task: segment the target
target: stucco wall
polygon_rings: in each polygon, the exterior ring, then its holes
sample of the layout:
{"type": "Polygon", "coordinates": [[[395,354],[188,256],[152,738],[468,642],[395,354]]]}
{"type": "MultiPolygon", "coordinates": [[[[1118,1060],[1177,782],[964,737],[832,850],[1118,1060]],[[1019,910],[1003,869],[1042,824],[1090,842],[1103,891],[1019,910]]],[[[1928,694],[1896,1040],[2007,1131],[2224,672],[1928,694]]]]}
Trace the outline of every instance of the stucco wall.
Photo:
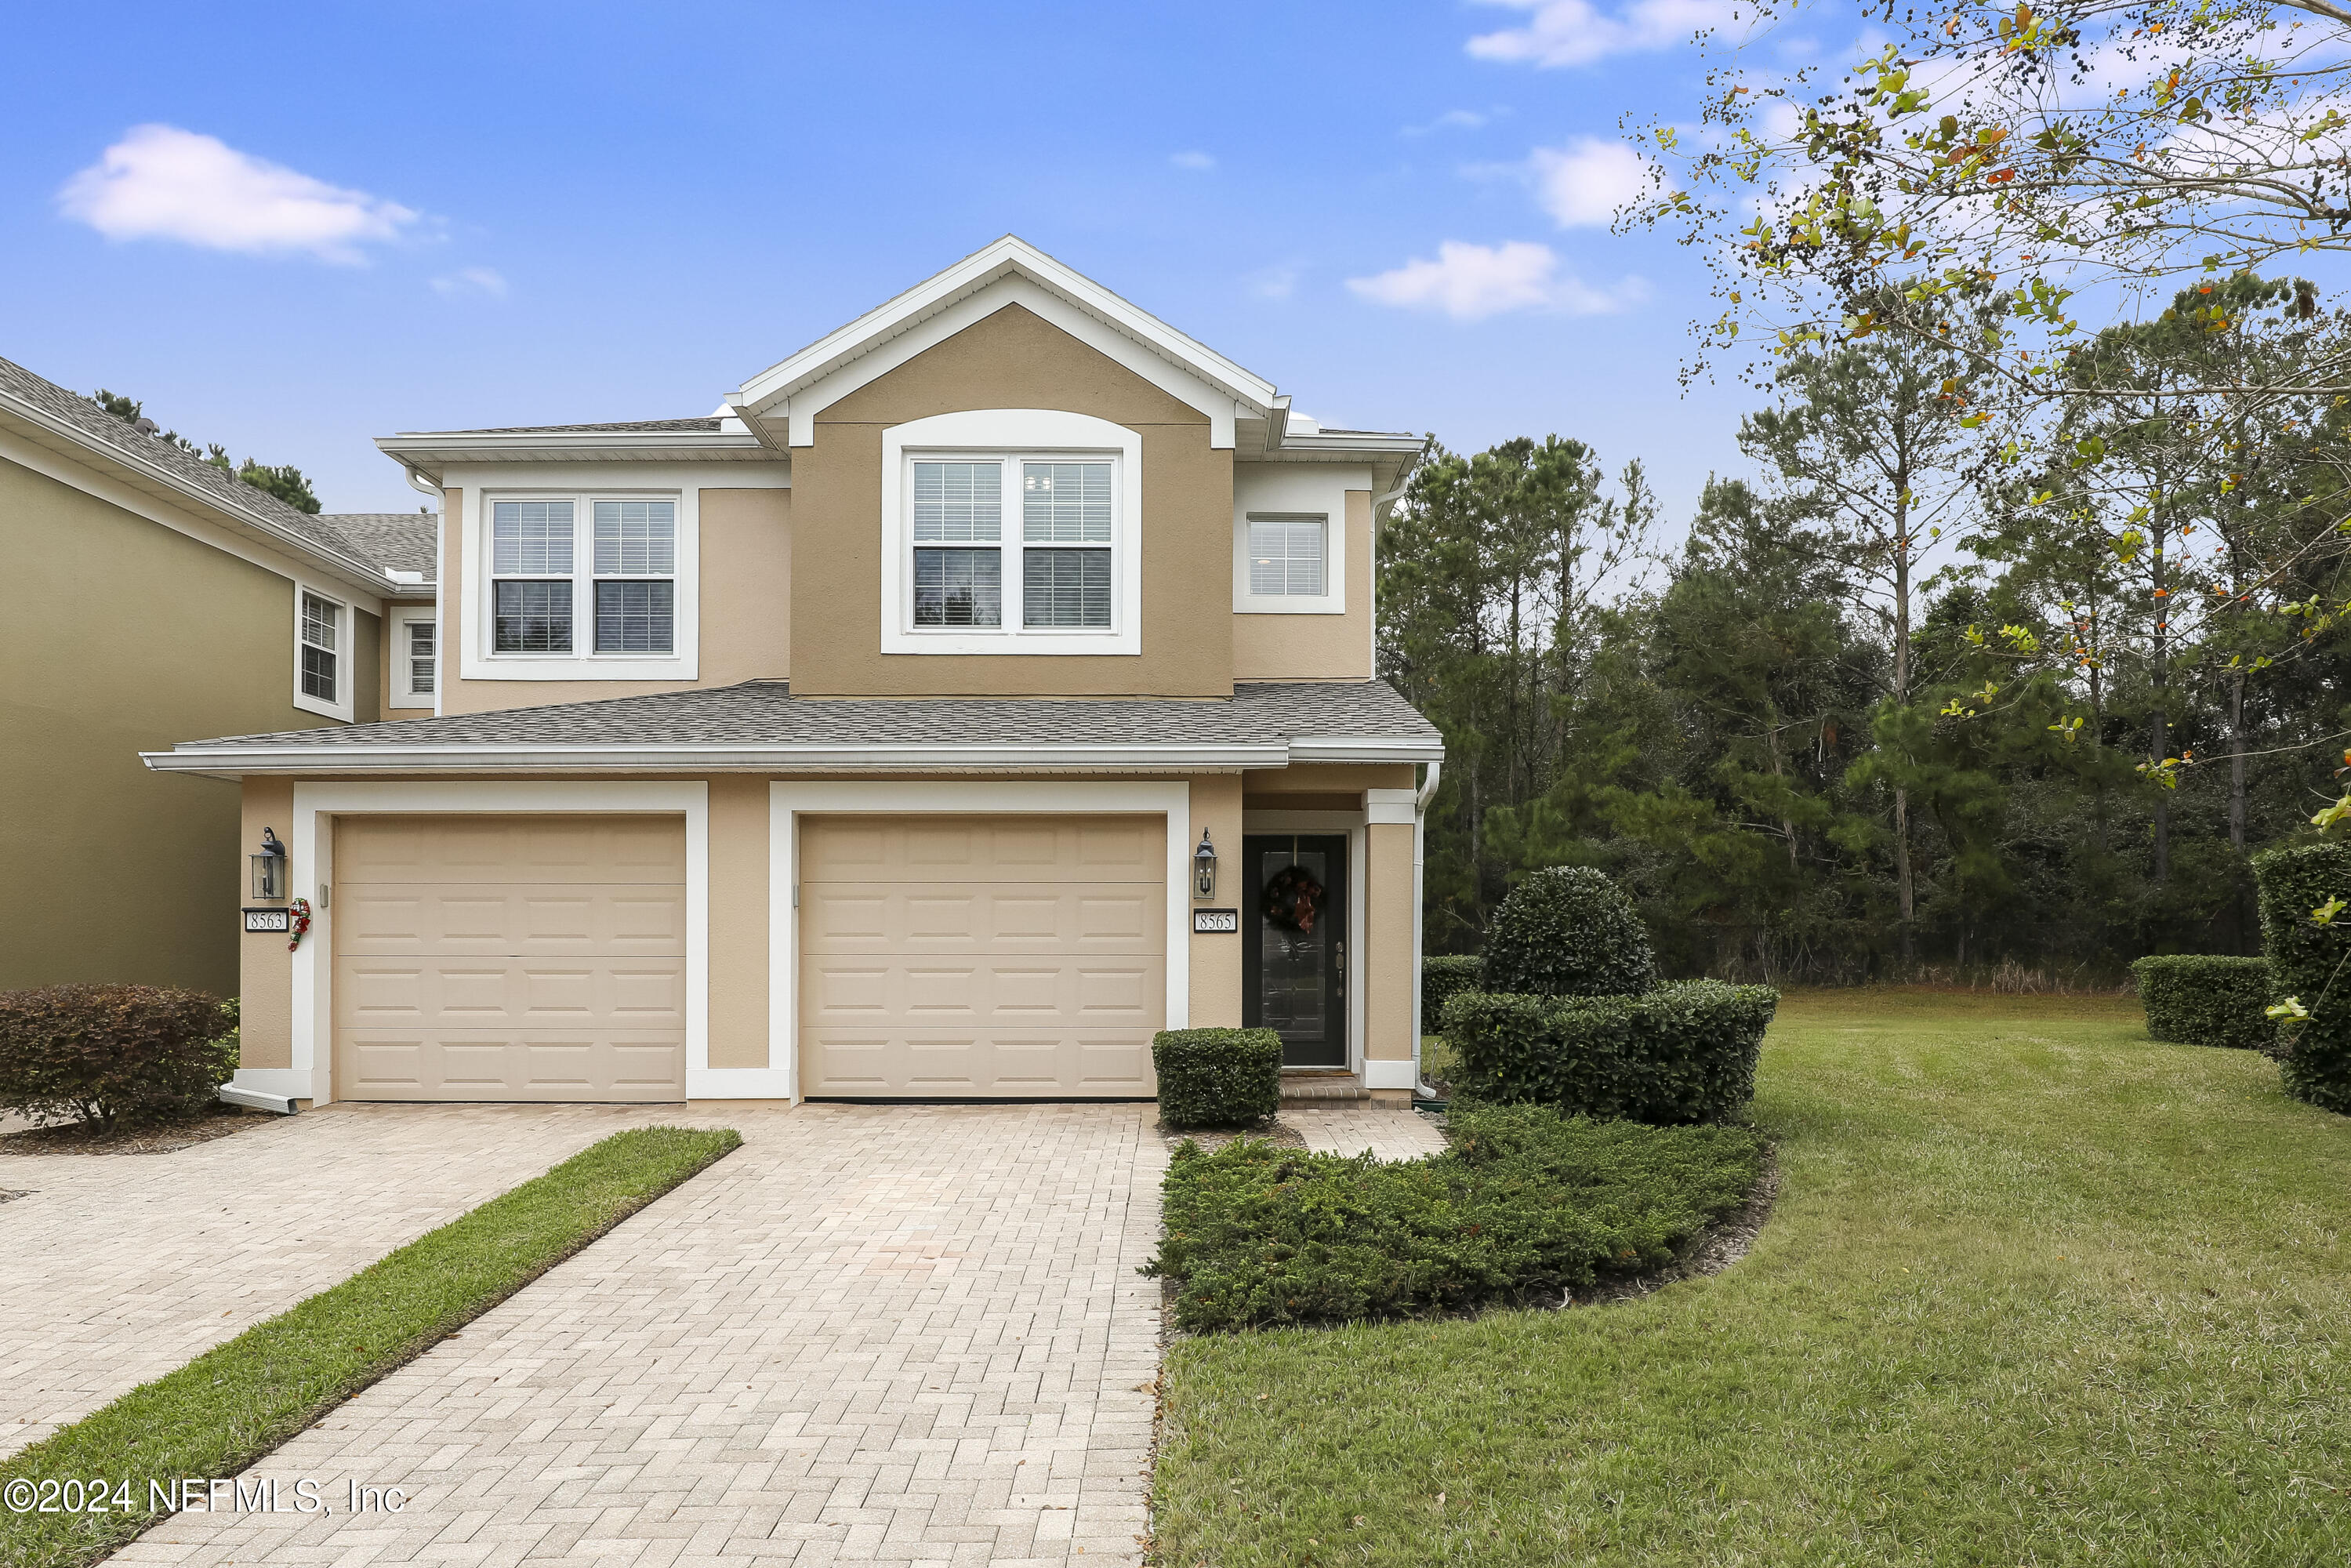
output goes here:
{"type": "Polygon", "coordinates": [[[762,777],[721,776],[709,780],[708,830],[710,888],[708,1065],[714,1068],[763,1068],[769,1064],[769,780],[762,777]]]}
{"type": "MultiPolygon", "coordinates": [[[[34,471],[0,458],[0,547],[12,565],[10,608],[0,625],[0,876],[17,899],[0,952],[0,989],[80,980],[186,985],[230,995],[238,985],[239,795],[235,782],[150,773],[136,755],[189,739],[331,724],[292,706],[294,588],[290,580],[34,471]]],[[[350,670],[361,716],[373,716],[378,664],[374,616],[360,614],[350,670]]]]}
{"type": "MultiPolygon", "coordinates": [[[[1242,896],[1242,780],[1238,775],[1196,777],[1190,780],[1191,812],[1190,846],[1196,847],[1204,829],[1209,832],[1219,861],[1216,893],[1210,900],[1191,899],[1192,908],[1242,908],[1247,915],[1247,901],[1242,896]]],[[[1189,992],[1192,1027],[1239,1027],[1242,1020],[1244,978],[1242,968],[1243,938],[1238,931],[1231,934],[1191,934],[1189,992]]]]}
{"type": "MultiPolygon", "coordinates": [[[[238,991],[241,997],[241,1066],[248,1068],[291,1068],[291,957],[286,934],[256,933],[232,936],[239,970],[238,991]]],[[[258,846],[264,827],[273,828],[281,842],[292,843],[294,784],[282,779],[248,779],[243,782],[240,846],[258,846]]],[[[223,930],[235,931],[233,911],[249,900],[249,864],[240,853],[224,869],[220,880],[225,883],[215,919],[223,930]]]]}
{"type": "MultiPolygon", "coordinates": [[[[459,632],[468,613],[463,542],[467,529],[480,521],[463,508],[480,506],[478,495],[453,486],[443,490],[444,524],[441,566],[443,714],[446,716],[611,698],[788,676],[791,672],[792,535],[792,489],[700,486],[698,678],[693,681],[625,680],[469,680],[463,678],[459,632]]],[[[628,484],[624,465],[612,483],[628,484]]]]}
{"type": "Polygon", "coordinates": [[[1365,1001],[1365,1059],[1407,1061],[1414,1054],[1411,1029],[1416,972],[1413,957],[1413,826],[1374,822],[1367,830],[1365,951],[1360,971],[1365,1001]]]}
{"type": "Polygon", "coordinates": [[[1233,614],[1234,679],[1239,681],[1315,680],[1369,680],[1374,673],[1374,545],[1370,491],[1345,491],[1342,523],[1345,531],[1343,612],[1313,614],[1237,613],[1233,614]]]}
{"type": "Polygon", "coordinates": [[[809,695],[992,694],[1229,695],[1232,668],[1231,596],[1232,462],[1230,450],[1211,448],[1206,416],[1023,308],[1011,304],[927,350],[828,407],[814,419],[814,445],[794,450],[793,479],[799,511],[792,565],[793,685],[809,695]],[[998,408],[1050,409],[1090,414],[1137,431],[1142,442],[1142,596],[1140,655],[884,655],[880,650],[882,438],[884,428],[943,413],[998,408]]]}

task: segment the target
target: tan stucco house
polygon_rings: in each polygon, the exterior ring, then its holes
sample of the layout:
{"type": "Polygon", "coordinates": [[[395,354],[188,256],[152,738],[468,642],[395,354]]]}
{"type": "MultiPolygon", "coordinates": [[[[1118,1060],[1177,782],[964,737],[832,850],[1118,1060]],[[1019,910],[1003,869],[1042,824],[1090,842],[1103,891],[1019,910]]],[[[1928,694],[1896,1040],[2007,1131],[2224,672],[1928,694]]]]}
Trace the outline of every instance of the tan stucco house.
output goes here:
{"type": "Polygon", "coordinates": [[[1420,796],[1442,759],[1438,734],[1373,672],[1374,522],[1419,455],[1415,435],[1319,429],[1263,380],[1017,239],[1006,237],[748,380],[707,418],[390,435],[378,445],[442,498],[433,716],[185,741],[145,759],[196,789],[241,779],[245,840],[278,835],[311,930],[244,937],[245,1091],[295,1099],[657,1101],[690,1098],[1125,1098],[1151,1096],[1150,1037],[1160,1028],[1261,1023],[1282,1030],[1289,1065],[1389,1100],[1415,1084],[1420,796]]]}
{"type": "MultiPolygon", "coordinates": [[[[430,690],[417,695],[406,664],[392,683],[385,627],[406,638],[433,629],[434,516],[308,515],[20,365],[0,359],[0,546],[10,563],[9,611],[0,622],[0,873],[18,894],[0,943],[0,990],[78,981],[185,985],[228,995],[238,989],[238,788],[232,782],[161,778],[140,765],[138,754],[193,733],[359,725],[431,707],[430,690]]],[[[421,678],[433,679],[429,641],[421,678]]]]}

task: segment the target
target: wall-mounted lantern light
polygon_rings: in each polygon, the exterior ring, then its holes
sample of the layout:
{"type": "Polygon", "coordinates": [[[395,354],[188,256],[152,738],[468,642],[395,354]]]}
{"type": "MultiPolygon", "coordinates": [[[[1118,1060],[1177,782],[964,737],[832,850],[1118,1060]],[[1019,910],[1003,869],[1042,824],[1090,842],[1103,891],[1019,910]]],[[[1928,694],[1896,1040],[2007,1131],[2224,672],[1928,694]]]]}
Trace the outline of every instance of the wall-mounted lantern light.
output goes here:
{"type": "Polygon", "coordinates": [[[1204,828],[1202,838],[1193,857],[1195,895],[1197,899],[1207,899],[1214,896],[1217,857],[1208,831],[1204,828]]]}
{"type": "Polygon", "coordinates": [[[286,849],[271,829],[264,827],[262,850],[251,855],[251,896],[258,902],[281,902],[288,896],[288,860],[286,849]]]}

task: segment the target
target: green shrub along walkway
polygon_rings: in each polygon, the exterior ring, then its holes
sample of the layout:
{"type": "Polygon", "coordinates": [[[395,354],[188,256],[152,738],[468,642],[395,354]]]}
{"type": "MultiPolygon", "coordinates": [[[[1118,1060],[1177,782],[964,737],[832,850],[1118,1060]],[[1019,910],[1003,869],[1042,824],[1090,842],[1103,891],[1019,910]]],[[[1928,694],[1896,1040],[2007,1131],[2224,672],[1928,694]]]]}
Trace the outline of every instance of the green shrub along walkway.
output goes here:
{"type": "Polygon", "coordinates": [[[1792,993],[1765,1040],[1754,1116],[1777,1148],[1778,1205],[1750,1255],[1718,1277],[1677,1282],[1636,1301],[1563,1312],[1493,1311],[1477,1318],[1205,1335],[1170,1348],[1153,1522],[1158,1562],[1169,1565],[1363,1564],[2298,1564],[2351,1561],[2351,1120],[2289,1099],[2262,1055],[2152,1042],[2129,1001],[1894,992],[1792,993]]]}
{"type": "Polygon", "coordinates": [[[0,1563],[10,1568],[62,1568],[98,1561],[164,1517],[148,1511],[148,1479],[226,1478],[242,1470],[337,1406],[426,1349],[741,1144],[736,1132],[654,1127],[618,1133],[528,1182],[388,1255],[378,1262],[0,1462],[0,1496],[14,1503],[8,1482],[75,1479],[84,1512],[46,1513],[0,1506],[0,1563]],[[105,1511],[89,1511],[85,1488],[92,1477],[128,1483],[105,1511]]]}

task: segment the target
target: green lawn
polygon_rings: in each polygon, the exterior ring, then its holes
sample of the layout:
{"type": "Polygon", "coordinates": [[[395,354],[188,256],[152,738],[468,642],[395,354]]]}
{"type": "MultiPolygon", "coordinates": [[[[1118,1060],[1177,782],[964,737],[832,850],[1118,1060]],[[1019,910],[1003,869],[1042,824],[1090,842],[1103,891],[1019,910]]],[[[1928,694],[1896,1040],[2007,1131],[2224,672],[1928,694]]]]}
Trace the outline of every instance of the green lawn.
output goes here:
{"type": "Polygon", "coordinates": [[[2351,1121],[2283,1098],[2274,1064],[2254,1054],[2150,1043],[2132,1001],[1881,991],[1792,994],[1766,1041],[1756,1117],[1776,1144],[1783,1183],[1776,1212],[1750,1257],[1719,1277],[1672,1286],[1637,1302],[1559,1313],[1501,1312],[1468,1321],[1206,1337],[1173,1347],[1155,1487],[1157,1560],[1172,1568],[1286,1563],[2323,1563],[2351,1553],[2351,1121]]]}
{"type": "Polygon", "coordinates": [[[65,1568],[97,1562],[159,1521],[149,1482],[234,1476],[345,1400],[454,1332],[741,1144],[735,1131],[650,1127],[613,1134],[552,1169],[389,1254],[371,1266],[0,1462],[0,1564],[9,1568],[65,1568]],[[54,1511],[17,1506],[23,1483],[60,1482],[57,1490],[26,1496],[54,1511]]]}

